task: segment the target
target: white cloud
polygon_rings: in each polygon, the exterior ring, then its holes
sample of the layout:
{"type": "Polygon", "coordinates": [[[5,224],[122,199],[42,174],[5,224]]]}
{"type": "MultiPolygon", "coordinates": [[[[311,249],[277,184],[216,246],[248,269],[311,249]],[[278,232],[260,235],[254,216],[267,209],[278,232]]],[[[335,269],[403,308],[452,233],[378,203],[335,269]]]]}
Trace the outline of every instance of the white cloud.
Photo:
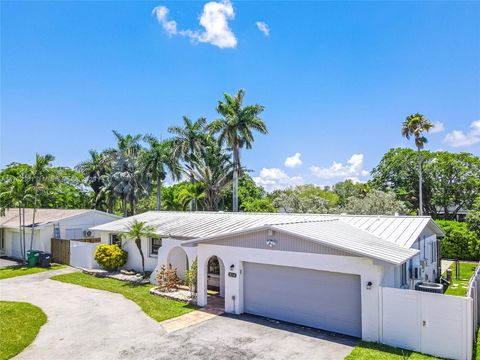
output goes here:
{"type": "Polygon", "coordinates": [[[289,168],[294,168],[299,166],[303,163],[301,159],[301,153],[298,152],[293,155],[289,157],[287,157],[284,163],[285,166],[289,168]]]}
{"type": "Polygon", "coordinates": [[[229,20],[235,19],[235,13],[232,5],[229,0],[225,0],[217,2],[212,1],[205,4],[199,20],[200,24],[204,29],[203,31],[197,30],[178,30],[176,21],[168,19],[168,8],[164,6],[155,7],[152,12],[156,17],[159,23],[169,35],[178,35],[187,37],[194,41],[209,43],[220,48],[235,48],[237,44],[237,40],[229,25],[229,20]]]}
{"type": "Polygon", "coordinates": [[[466,133],[460,130],[455,130],[447,134],[443,140],[443,142],[450,146],[455,147],[461,147],[470,146],[475,144],[480,143],[480,120],[476,120],[471,123],[469,127],[470,127],[470,131],[466,133]]]}
{"type": "Polygon", "coordinates": [[[440,133],[445,131],[444,123],[440,122],[435,122],[433,123],[434,127],[432,129],[431,127],[430,133],[440,133]]]}
{"type": "Polygon", "coordinates": [[[269,25],[262,21],[257,21],[256,24],[257,28],[266,36],[269,36],[270,34],[270,30],[269,25]]]}
{"type": "Polygon", "coordinates": [[[299,176],[290,177],[282,170],[278,168],[262,168],[258,177],[253,177],[253,179],[258,186],[264,187],[266,191],[270,192],[274,190],[280,189],[284,189],[288,187],[292,187],[303,184],[303,178],[299,176]]]}
{"type": "Polygon", "coordinates": [[[334,179],[332,178],[354,179],[357,181],[359,176],[366,176],[370,173],[363,169],[364,158],[364,154],[353,154],[350,158],[345,165],[334,161],[330,167],[323,168],[318,166],[314,166],[310,167],[312,174],[317,177],[323,179],[334,179]]]}

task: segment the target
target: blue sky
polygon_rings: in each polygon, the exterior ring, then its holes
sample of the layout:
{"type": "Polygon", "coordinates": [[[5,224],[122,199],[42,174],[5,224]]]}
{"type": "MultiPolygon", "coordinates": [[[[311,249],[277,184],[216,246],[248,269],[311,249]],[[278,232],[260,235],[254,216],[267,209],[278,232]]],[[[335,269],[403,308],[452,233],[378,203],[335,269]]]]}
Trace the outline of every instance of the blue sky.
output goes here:
{"type": "Polygon", "coordinates": [[[246,103],[258,102],[266,106],[263,116],[271,135],[257,137],[253,150],[242,152],[243,162],[251,169],[258,182],[270,189],[299,183],[332,184],[345,178],[368,179],[367,173],[390,147],[414,145],[400,138],[400,126],[407,114],[420,112],[439,125],[436,133],[430,134],[428,148],[480,154],[480,3],[474,2],[129,2],[43,2],[1,1],[1,167],[13,161],[32,162],[35,152],[55,154],[57,165],[73,166],[87,157],[89,148],[102,149],[115,145],[111,129],[126,133],[150,133],[167,138],[166,127],[180,122],[182,116],[216,118],[215,107],[224,92],[232,93],[241,88],[246,89],[246,103]],[[260,31],[257,21],[266,24],[270,33],[260,31]]]}

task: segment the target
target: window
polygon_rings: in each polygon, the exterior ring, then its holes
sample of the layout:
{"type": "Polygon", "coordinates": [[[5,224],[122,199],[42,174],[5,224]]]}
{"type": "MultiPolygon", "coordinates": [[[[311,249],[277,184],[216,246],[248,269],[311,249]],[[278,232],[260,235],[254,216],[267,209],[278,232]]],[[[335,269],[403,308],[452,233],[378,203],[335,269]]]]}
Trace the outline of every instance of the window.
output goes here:
{"type": "Polygon", "coordinates": [[[70,229],[66,229],[65,232],[65,238],[69,240],[76,240],[81,239],[84,237],[83,233],[83,229],[79,228],[72,228],[70,229]]]}
{"type": "Polygon", "coordinates": [[[431,244],[431,260],[432,262],[436,262],[436,244],[437,243],[433,242],[431,244]]]}
{"type": "Polygon", "coordinates": [[[406,262],[401,265],[401,285],[403,286],[407,285],[407,264],[406,262]]]}
{"type": "Polygon", "coordinates": [[[111,234],[110,237],[110,244],[113,245],[115,244],[119,246],[120,247],[122,246],[122,242],[121,237],[117,234],[111,234]]]}
{"type": "Polygon", "coordinates": [[[160,238],[150,238],[150,254],[153,255],[158,255],[159,249],[161,248],[162,244],[162,239],[160,238]]]}

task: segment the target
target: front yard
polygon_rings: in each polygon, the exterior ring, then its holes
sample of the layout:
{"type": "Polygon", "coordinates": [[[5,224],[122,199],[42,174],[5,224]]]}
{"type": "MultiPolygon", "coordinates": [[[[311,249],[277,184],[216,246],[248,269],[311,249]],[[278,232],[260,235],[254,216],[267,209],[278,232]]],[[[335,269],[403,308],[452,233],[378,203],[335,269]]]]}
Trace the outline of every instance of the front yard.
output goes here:
{"type": "MultiPolygon", "coordinates": [[[[445,292],[446,295],[463,296],[467,295],[468,284],[475,271],[476,267],[479,263],[469,262],[460,262],[459,265],[460,270],[459,279],[456,279],[455,268],[455,262],[449,267],[452,271],[452,283],[445,292]]],[[[446,278],[446,274],[442,275],[446,278]]]]}
{"type": "Polygon", "coordinates": [[[121,294],[128,299],[138,304],[145,313],[152,318],[160,322],[172,318],[188,313],[196,309],[196,307],[185,303],[164,298],[157,296],[151,295],[149,291],[154,285],[149,284],[143,285],[129,283],[118,280],[107,278],[98,278],[91,275],[76,272],[52,277],[51,279],[95,289],[103,290],[121,294]]]}
{"type": "Polygon", "coordinates": [[[365,342],[361,341],[349,355],[344,360],[403,360],[407,359],[412,360],[427,360],[440,359],[438,358],[422,354],[407,350],[396,348],[381,344],[365,342]]]}
{"type": "Polygon", "coordinates": [[[19,353],[33,341],[37,335],[42,325],[46,323],[47,317],[43,311],[38,307],[28,303],[22,302],[0,301],[0,360],[4,360],[9,359],[19,353]]]}
{"type": "Polygon", "coordinates": [[[0,280],[19,276],[26,275],[34,274],[51,270],[56,270],[61,269],[67,267],[64,265],[54,265],[49,268],[34,267],[30,267],[22,265],[14,266],[4,268],[0,268],[0,280]]]}

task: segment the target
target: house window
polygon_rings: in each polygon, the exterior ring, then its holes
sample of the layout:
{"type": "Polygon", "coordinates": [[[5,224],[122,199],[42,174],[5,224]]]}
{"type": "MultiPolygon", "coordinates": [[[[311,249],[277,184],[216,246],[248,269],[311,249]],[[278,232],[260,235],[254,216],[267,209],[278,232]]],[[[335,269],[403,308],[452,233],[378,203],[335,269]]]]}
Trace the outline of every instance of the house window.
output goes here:
{"type": "Polygon", "coordinates": [[[122,246],[122,242],[121,237],[117,234],[110,234],[110,244],[113,245],[118,245],[120,247],[122,246]]]}
{"type": "Polygon", "coordinates": [[[65,238],[69,240],[76,240],[81,239],[84,237],[83,233],[83,229],[79,228],[73,228],[71,229],[66,229],[65,232],[65,238]]]}
{"type": "Polygon", "coordinates": [[[401,265],[401,285],[403,286],[407,285],[407,264],[406,262],[401,265]]]}
{"type": "Polygon", "coordinates": [[[150,254],[153,255],[158,255],[159,249],[161,248],[162,244],[162,239],[160,238],[150,238],[150,254]]]}
{"type": "Polygon", "coordinates": [[[432,262],[436,262],[436,244],[437,243],[433,242],[431,244],[431,260],[432,262]]]}

